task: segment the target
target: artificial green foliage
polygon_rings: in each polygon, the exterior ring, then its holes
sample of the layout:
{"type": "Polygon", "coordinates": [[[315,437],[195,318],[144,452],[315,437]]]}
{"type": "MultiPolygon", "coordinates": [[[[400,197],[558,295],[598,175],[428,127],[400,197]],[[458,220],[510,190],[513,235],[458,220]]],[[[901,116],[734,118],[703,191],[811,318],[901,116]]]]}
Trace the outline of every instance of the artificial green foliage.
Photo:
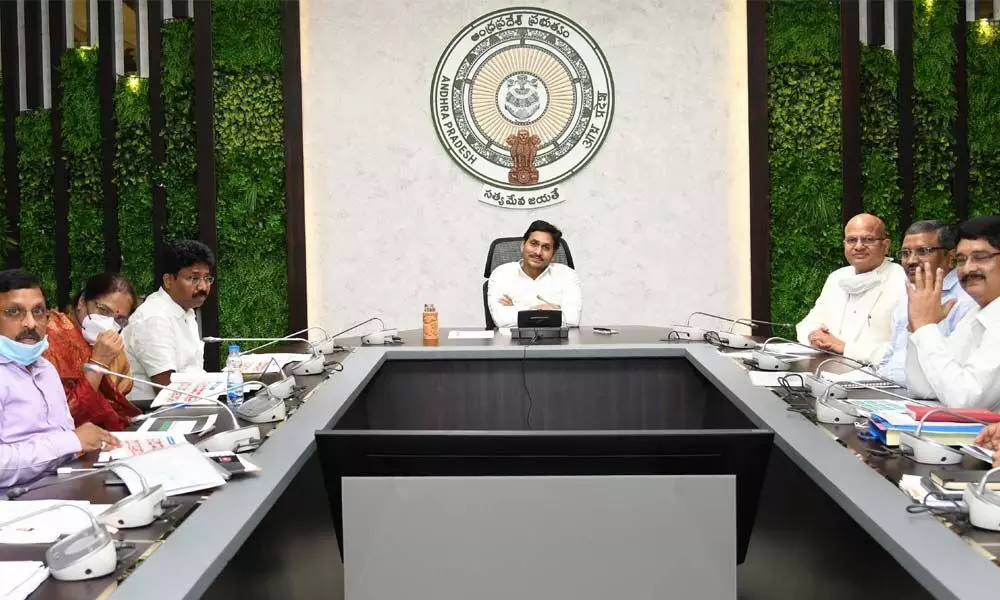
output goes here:
{"type": "Polygon", "coordinates": [[[282,99],[280,74],[244,73],[237,74],[218,73],[215,82],[215,102],[218,252],[220,308],[220,329],[225,334],[283,335],[287,329],[287,283],[285,245],[285,225],[282,99]]]}
{"type": "MultiPolygon", "coordinates": [[[[0,210],[0,269],[5,263],[7,253],[15,244],[7,220],[5,211],[0,210]]],[[[6,187],[4,177],[3,169],[0,167],[0,198],[6,198],[6,187]]],[[[3,99],[0,93],[0,131],[2,131],[4,122],[3,99]]],[[[4,156],[4,140],[2,135],[0,135],[0,157],[4,156]]],[[[2,89],[2,78],[0,78],[0,89],[2,89]]]]}
{"type": "Polygon", "coordinates": [[[216,69],[231,72],[245,70],[279,72],[281,67],[282,53],[280,40],[281,0],[212,0],[212,32],[213,62],[216,69]]]}
{"type": "Polygon", "coordinates": [[[154,291],[152,214],[150,124],[148,81],[132,76],[119,78],[114,98],[116,126],[116,142],[114,166],[114,177],[117,195],[119,224],[118,234],[122,257],[121,273],[131,281],[140,295],[145,295],[154,291]]]}
{"type": "Polygon", "coordinates": [[[77,291],[88,277],[105,270],[104,263],[103,198],[100,161],[101,143],[99,115],[97,48],[65,49],[61,61],[63,80],[63,147],[65,154],[68,182],[70,274],[73,290],[77,291]]]}
{"type": "Polygon", "coordinates": [[[914,143],[914,220],[935,219],[953,221],[955,217],[952,201],[951,185],[956,159],[952,123],[957,110],[957,102],[954,95],[953,72],[956,55],[953,32],[957,17],[957,0],[915,0],[914,7],[913,75],[914,79],[913,110],[915,136],[914,143]]]}
{"type": "Polygon", "coordinates": [[[899,203],[901,192],[899,185],[897,164],[899,127],[897,94],[899,70],[898,61],[892,52],[884,48],[861,44],[861,109],[863,210],[878,216],[886,223],[888,235],[893,242],[893,247],[898,248],[900,238],[899,223],[899,203]]]}
{"type": "Polygon", "coordinates": [[[767,0],[767,38],[768,64],[772,66],[784,63],[805,63],[838,64],[840,60],[839,53],[839,0],[767,0]]]}
{"type": "Polygon", "coordinates": [[[970,216],[1000,214],[1000,23],[980,21],[969,25],[967,71],[969,106],[970,188],[970,216]]]}
{"type": "Polygon", "coordinates": [[[164,237],[168,239],[194,239],[198,236],[196,190],[196,167],[195,148],[193,23],[190,19],[166,21],[161,29],[162,37],[162,93],[165,114],[163,135],[166,153],[157,175],[158,184],[165,186],[167,218],[164,229],[164,237]]]}
{"type": "Polygon", "coordinates": [[[55,262],[55,218],[53,200],[53,163],[51,149],[52,138],[50,110],[39,110],[18,115],[15,120],[15,132],[18,154],[18,176],[20,200],[19,226],[20,232],[21,267],[39,277],[48,302],[52,306],[57,300],[55,262]]]}
{"type": "Polygon", "coordinates": [[[802,319],[819,293],[828,274],[842,265],[841,205],[842,201],[839,46],[839,15],[837,2],[822,0],[807,2],[793,0],[767,3],[770,202],[771,216],[771,316],[777,322],[796,322],[802,319]]]}

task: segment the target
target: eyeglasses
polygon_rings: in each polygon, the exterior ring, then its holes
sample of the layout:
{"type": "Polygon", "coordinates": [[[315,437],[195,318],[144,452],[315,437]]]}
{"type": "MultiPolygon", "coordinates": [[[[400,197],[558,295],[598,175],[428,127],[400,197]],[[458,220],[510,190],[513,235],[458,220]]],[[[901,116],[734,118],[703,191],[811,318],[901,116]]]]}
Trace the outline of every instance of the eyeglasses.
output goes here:
{"type": "Polygon", "coordinates": [[[955,262],[957,266],[964,266],[967,262],[976,263],[983,263],[987,261],[991,258],[1000,255],[1000,252],[995,252],[980,251],[976,252],[972,252],[967,256],[959,254],[955,256],[955,262]]]}
{"type": "Polygon", "coordinates": [[[212,285],[216,279],[214,276],[210,276],[198,277],[189,276],[181,279],[191,285],[196,285],[200,282],[203,282],[207,285],[212,285]]]}
{"type": "Polygon", "coordinates": [[[8,307],[3,310],[2,314],[5,319],[16,322],[23,322],[29,313],[30,313],[35,321],[44,322],[48,320],[49,314],[47,308],[38,307],[28,310],[18,307],[8,307]]]}
{"type": "Polygon", "coordinates": [[[129,318],[126,316],[117,315],[113,309],[102,303],[95,303],[96,312],[101,315],[107,317],[112,318],[120,327],[124,328],[129,322],[129,318]]]}
{"type": "Polygon", "coordinates": [[[864,236],[849,236],[844,238],[844,244],[848,246],[852,246],[860,242],[864,246],[869,246],[873,245],[877,242],[886,239],[886,237],[864,236]]]}
{"type": "Polygon", "coordinates": [[[940,250],[946,250],[946,247],[931,247],[923,246],[913,249],[904,248],[899,251],[899,257],[902,259],[907,259],[914,255],[920,258],[928,257],[933,252],[940,250]]]}

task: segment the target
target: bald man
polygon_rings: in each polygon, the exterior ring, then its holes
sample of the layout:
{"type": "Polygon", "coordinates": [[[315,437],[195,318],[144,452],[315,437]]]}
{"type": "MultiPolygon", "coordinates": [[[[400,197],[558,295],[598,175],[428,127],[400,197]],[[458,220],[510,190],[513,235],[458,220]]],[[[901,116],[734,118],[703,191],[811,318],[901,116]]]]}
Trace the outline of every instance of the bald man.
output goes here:
{"type": "Polygon", "coordinates": [[[892,315],[894,307],[906,297],[906,275],[904,269],[886,258],[890,245],[883,222],[872,214],[855,215],[845,226],[844,253],[849,265],[830,274],[812,310],[797,326],[798,341],[861,361],[878,364],[887,348],[892,334],[892,315]]]}

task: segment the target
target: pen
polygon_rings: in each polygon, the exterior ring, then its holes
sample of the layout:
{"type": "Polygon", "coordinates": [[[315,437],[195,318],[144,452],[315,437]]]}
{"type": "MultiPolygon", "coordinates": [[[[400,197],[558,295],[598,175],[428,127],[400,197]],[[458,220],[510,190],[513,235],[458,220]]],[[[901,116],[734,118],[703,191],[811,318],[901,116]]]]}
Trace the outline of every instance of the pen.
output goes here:
{"type": "Polygon", "coordinates": [[[70,474],[74,472],[86,472],[99,470],[95,468],[78,468],[62,467],[57,468],[57,475],[61,475],[70,474]]]}
{"type": "Polygon", "coordinates": [[[536,295],[536,298],[545,304],[555,304],[551,302],[550,302],[539,295],[536,295]]]}

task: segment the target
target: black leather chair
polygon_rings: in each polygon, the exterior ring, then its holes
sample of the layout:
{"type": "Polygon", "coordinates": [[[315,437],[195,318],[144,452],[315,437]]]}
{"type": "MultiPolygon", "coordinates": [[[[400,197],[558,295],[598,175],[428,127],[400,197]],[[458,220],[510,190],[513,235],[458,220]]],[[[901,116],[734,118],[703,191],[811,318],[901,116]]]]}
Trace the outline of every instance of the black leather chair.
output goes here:
{"type": "MultiPolygon", "coordinates": [[[[485,281],[482,286],[482,292],[485,317],[486,329],[495,329],[495,324],[489,311],[488,298],[488,281],[493,271],[502,264],[519,261],[521,257],[520,247],[523,240],[523,237],[507,237],[494,239],[488,250],[484,272],[485,281]]],[[[563,264],[575,269],[571,251],[564,237],[551,262],[563,264]]]]}

